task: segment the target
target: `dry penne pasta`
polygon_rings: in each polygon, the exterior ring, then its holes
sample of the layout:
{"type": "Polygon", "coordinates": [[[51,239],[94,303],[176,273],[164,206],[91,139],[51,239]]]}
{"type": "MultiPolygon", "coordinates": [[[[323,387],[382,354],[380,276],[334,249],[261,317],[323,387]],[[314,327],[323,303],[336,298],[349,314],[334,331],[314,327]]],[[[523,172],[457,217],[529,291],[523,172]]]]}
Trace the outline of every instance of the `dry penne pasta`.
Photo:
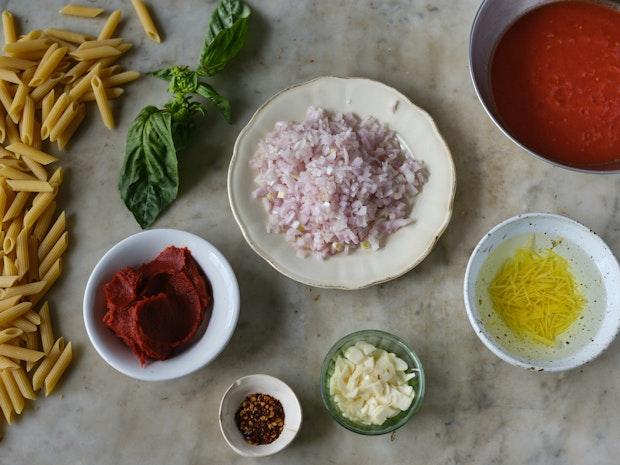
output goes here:
{"type": "Polygon", "coordinates": [[[61,236],[56,242],[52,248],[49,252],[41,262],[39,266],[39,276],[45,276],[53,264],[63,255],[66,250],[68,246],[68,233],[64,232],[61,236]]]}
{"type": "Polygon", "coordinates": [[[24,398],[19,390],[17,385],[9,369],[0,371],[0,379],[3,384],[10,399],[14,410],[17,414],[21,414],[25,406],[24,398]]]}
{"type": "Polygon", "coordinates": [[[79,62],[67,71],[61,80],[62,83],[68,84],[74,82],[78,78],[85,74],[95,63],[87,61],[79,62]]]}
{"type": "MultiPolygon", "coordinates": [[[[119,87],[112,87],[110,88],[106,88],[105,91],[107,99],[110,100],[115,99],[119,97],[124,93],[124,89],[119,87]]],[[[80,100],[84,102],[89,101],[95,101],[95,96],[92,90],[83,94],[80,100]]]]}
{"type": "Polygon", "coordinates": [[[35,305],[42,299],[51,287],[56,281],[60,276],[62,269],[62,262],[59,258],[51,267],[47,273],[42,277],[42,281],[46,283],[43,289],[39,293],[35,294],[30,297],[30,301],[35,305]]]}
{"type": "Polygon", "coordinates": [[[68,4],[63,7],[60,11],[60,14],[74,16],[89,18],[93,18],[99,15],[104,11],[102,8],[85,6],[76,4],[68,4]]]}
{"type": "Polygon", "coordinates": [[[53,28],[49,28],[44,30],[47,35],[51,36],[73,43],[81,44],[83,42],[93,39],[92,36],[72,31],[60,29],[53,28]]]}
{"type": "Polygon", "coordinates": [[[55,388],[58,382],[66,370],[72,359],[72,345],[69,341],[62,352],[45,378],[44,382],[45,388],[45,397],[49,396],[55,388]]]}
{"type": "Polygon", "coordinates": [[[7,183],[13,191],[38,192],[53,192],[54,190],[52,186],[47,182],[39,180],[7,180],[7,183]]]}
{"type": "Polygon", "coordinates": [[[153,41],[159,43],[161,42],[161,38],[154,23],[151,15],[143,0],[131,0],[133,6],[136,12],[140,22],[147,36],[153,41]]]}
{"type": "Polygon", "coordinates": [[[55,142],[60,134],[62,134],[67,128],[73,119],[75,119],[78,114],[79,104],[75,102],[71,102],[67,107],[54,126],[50,128],[50,132],[49,139],[53,142],[55,142]]]}
{"type": "Polygon", "coordinates": [[[136,71],[131,70],[120,73],[116,74],[104,79],[103,82],[104,87],[114,87],[123,85],[138,79],[140,77],[140,73],[136,71]]]}
{"type": "Polygon", "coordinates": [[[103,40],[111,38],[114,34],[122,18],[122,14],[121,10],[114,10],[110,15],[106,21],[97,38],[99,40],[103,40]]]}
{"type": "Polygon", "coordinates": [[[43,260],[50,252],[54,245],[65,231],[66,227],[66,216],[64,211],[60,213],[60,214],[43,239],[40,244],[37,253],[39,260],[43,260]]]}
{"type": "Polygon", "coordinates": [[[29,245],[29,269],[28,273],[27,278],[30,282],[39,280],[38,270],[39,264],[39,260],[37,255],[38,247],[38,241],[34,235],[30,235],[28,239],[29,245]]]}
{"type": "Polygon", "coordinates": [[[22,82],[15,71],[8,69],[0,68],[0,80],[16,84],[18,84],[18,85],[22,82]]]}
{"type": "Polygon", "coordinates": [[[41,164],[46,165],[54,162],[58,160],[57,158],[40,150],[28,146],[22,143],[15,143],[6,147],[8,150],[23,156],[25,156],[36,161],[41,164]]]}
{"type": "MultiPolygon", "coordinates": [[[[23,156],[21,160],[26,167],[28,169],[41,181],[46,181],[48,176],[46,171],[41,164],[33,160],[26,156],[23,156]]],[[[35,138],[38,132],[36,127],[35,128],[35,138]]]]}
{"type": "Polygon", "coordinates": [[[24,277],[28,271],[30,262],[29,255],[29,245],[28,236],[29,232],[26,228],[21,230],[17,237],[16,248],[16,263],[18,271],[19,276],[24,277]]]}
{"type": "Polygon", "coordinates": [[[65,348],[64,338],[62,337],[55,341],[52,348],[49,350],[48,354],[35,371],[33,375],[33,388],[36,392],[43,384],[45,379],[65,348]]]}
{"type": "Polygon", "coordinates": [[[32,211],[32,209],[24,216],[24,223],[27,227],[31,227],[34,224],[33,236],[41,242],[47,233],[56,209],[56,204],[51,197],[48,203],[43,203],[45,199],[39,201],[39,215],[35,218],[33,223],[30,223],[30,220],[28,216],[32,211]],[[44,205],[41,210],[42,203],[44,205]]]}
{"type": "MultiPolygon", "coordinates": [[[[18,192],[2,220],[3,222],[7,221],[12,220],[19,217],[24,210],[25,206],[28,201],[30,197],[30,192],[18,192]]],[[[5,247],[5,253],[7,250],[5,247]]]]}
{"type": "Polygon", "coordinates": [[[39,312],[41,320],[40,326],[39,326],[43,351],[49,353],[54,343],[53,330],[50,314],[49,305],[46,301],[39,312]]]}
{"type": "Polygon", "coordinates": [[[90,61],[99,59],[104,58],[117,56],[123,53],[117,48],[109,46],[99,46],[99,47],[79,49],[71,52],[71,56],[80,61],[90,61]]]}
{"type": "Polygon", "coordinates": [[[5,119],[3,116],[3,112],[4,107],[0,105],[0,143],[2,143],[5,141],[6,135],[5,119]]]}
{"type": "Polygon", "coordinates": [[[11,322],[11,325],[15,327],[20,329],[26,333],[36,332],[38,327],[24,318],[19,318],[11,322]]]}
{"type": "Polygon", "coordinates": [[[4,385],[4,384],[0,379],[0,407],[6,420],[8,424],[11,424],[13,419],[13,406],[12,402],[4,385]]]}
{"type": "Polygon", "coordinates": [[[5,10],[2,13],[2,23],[3,27],[4,39],[5,44],[9,44],[13,43],[17,41],[17,34],[15,25],[14,18],[11,12],[5,10]]]}
{"type": "Polygon", "coordinates": [[[6,299],[0,300],[0,312],[12,307],[18,303],[22,296],[16,296],[6,299]]]}
{"type": "Polygon", "coordinates": [[[78,114],[60,136],[58,136],[57,140],[58,148],[63,151],[77,129],[83,121],[86,114],[85,105],[80,103],[78,110],[78,114]]]}
{"type": "Polygon", "coordinates": [[[27,361],[31,361],[35,362],[41,359],[45,354],[44,352],[37,351],[8,344],[0,344],[0,355],[19,360],[27,361]]]}
{"type": "MultiPolygon", "coordinates": [[[[38,338],[36,332],[25,332],[24,336],[26,343],[26,348],[33,350],[38,350],[38,338]]],[[[31,371],[35,364],[35,362],[26,362],[26,371],[29,372],[31,371]]]]}
{"type": "Polygon", "coordinates": [[[106,93],[101,80],[98,76],[94,76],[91,81],[91,85],[94,93],[100,115],[104,123],[104,125],[110,129],[113,129],[115,125],[114,120],[109,102],[107,98],[106,93]]]}
{"type": "Polygon", "coordinates": [[[69,93],[70,98],[74,100],[74,101],[78,101],[83,94],[87,91],[91,89],[91,83],[92,77],[97,76],[101,68],[101,64],[97,62],[93,67],[86,75],[81,78],[78,82],[74,84],[69,93]]]}
{"type": "MultiPolygon", "coordinates": [[[[11,287],[10,288],[0,289],[0,298],[5,299],[17,295],[27,296],[36,294],[40,292],[45,288],[46,284],[46,280],[41,280],[41,281],[29,283],[11,287]]],[[[7,312],[12,309],[3,311],[0,315],[0,322],[1,320],[1,315],[7,312]]]]}
{"type": "MultiPolygon", "coordinates": [[[[103,69],[108,67],[117,61],[122,55],[112,56],[113,57],[103,58],[95,63],[100,64],[101,68],[103,69]]],[[[120,45],[116,48],[123,54],[132,48],[132,44],[125,42],[120,45]]]]}
{"type": "Polygon", "coordinates": [[[11,166],[10,164],[0,163],[0,175],[8,179],[31,180],[35,180],[36,178],[29,174],[21,170],[16,167],[11,166]]]}
{"type": "Polygon", "coordinates": [[[18,271],[16,266],[14,262],[9,256],[5,255],[3,257],[3,274],[5,275],[12,276],[17,275],[18,271]]]}
{"type": "Polygon", "coordinates": [[[20,70],[25,70],[38,65],[36,61],[27,60],[19,58],[7,56],[0,56],[0,68],[8,68],[20,70]]]}
{"type": "Polygon", "coordinates": [[[21,140],[16,124],[13,120],[13,118],[11,115],[7,114],[5,118],[5,123],[6,137],[9,143],[21,142],[21,140]]]}
{"type": "Polygon", "coordinates": [[[12,276],[0,276],[0,287],[10,287],[14,285],[20,278],[20,276],[19,275],[16,275],[12,276]]]}
{"type": "MultiPolygon", "coordinates": [[[[53,51],[48,58],[44,56],[42,60],[39,64],[32,78],[29,83],[29,87],[35,87],[43,84],[56,69],[64,57],[68,50],[65,46],[54,50],[53,51]]],[[[49,50],[53,50],[54,46],[58,47],[57,44],[53,44],[49,50]]]]}
{"type": "Polygon", "coordinates": [[[111,38],[107,39],[103,39],[99,40],[100,39],[84,42],[78,47],[78,50],[82,50],[90,48],[94,48],[104,46],[118,47],[124,40],[121,38],[111,38]]]}
{"type": "Polygon", "coordinates": [[[7,328],[9,329],[0,330],[0,344],[5,343],[22,335],[23,331],[17,328],[7,328]]]}
{"type": "Polygon", "coordinates": [[[28,90],[29,88],[27,84],[22,82],[18,85],[17,90],[14,97],[8,112],[12,119],[15,124],[18,124],[21,114],[21,112],[26,102],[26,99],[28,95],[28,90]]]}
{"type": "Polygon", "coordinates": [[[20,367],[17,363],[10,359],[6,357],[2,356],[0,356],[0,369],[15,368],[20,367]]]}
{"type": "Polygon", "coordinates": [[[46,118],[42,123],[41,130],[41,136],[43,139],[47,139],[52,128],[57,122],[60,117],[67,107],[71,102],[71,98],[67,92],[62,93],[49,112],[46,118]]]}
{"type": "MultiPolygon", "coordinates": [[[[10,308],[1,312],[0,313],[0,325],[7,324],[20,317],[28,311],[33,305],[29,302],[22,302],[10,308]]],[[[4,290],[5,291],[12,289],[13,288],[9,288],[4,290]]],[[[23,293],[18,293],[21,295],[23,293]]]]}
{"type": "Polygon", "coordinates": [[[12,96],[8,88],[6,83],[4,81],[0,81],[0,101],[7,112],[9,111],[12,104],[13,97],[12,96]]]}
{"type": "Polygon", "coordinates": [[[43,99],[53,91],[55,86],[59,83],[64,76],[63,72],[55,72],[49,76],[47,80],[39,85],[31,91],[30,95],[33,100],[37,103],[43,99]]]}
{"type": "Polygon", "coordinates": [[[34,133],[35,119],[35,102],[30,96],[26,96],[26,101],[23,110],[22,117],[20,123],[20,137],[22,142],[30,146],[34,146],[35,137],[34,133]]]}
{"type": "Polygon", "coordinates": [[[38,38],[36,39],[32,39],[14,42],[13,43],[5,44],[4,50],[8,53],[13,54],[19,54],[23,59],[23,55],[29,52],[41,52],[40,57],[42,57],[47,49],[52,43],[51,39],[45,38],[38,38]]]}
{"type": "Polygon", "coordinates": [[[32,386],[24,370],[20,367],[15,369],[10,370],[16,384],[21,394],[25,399],[34,400],[36,399],[36,395],[32,388],[32,386]]]}
{"type": "Polygon", "coordinates": [[[41,318],[40,317],[37,313],[32,310],[30,310],[24,314],[23,317],[28,321],[38,326],[41,322],[41,318]]]}
{"type": "Polygon", "coordinates": [[[55,90],[51,89],[44,97],[41,103],[41,122],[45,121],[50,112],[54,105],[55,101],[55,90]]]}

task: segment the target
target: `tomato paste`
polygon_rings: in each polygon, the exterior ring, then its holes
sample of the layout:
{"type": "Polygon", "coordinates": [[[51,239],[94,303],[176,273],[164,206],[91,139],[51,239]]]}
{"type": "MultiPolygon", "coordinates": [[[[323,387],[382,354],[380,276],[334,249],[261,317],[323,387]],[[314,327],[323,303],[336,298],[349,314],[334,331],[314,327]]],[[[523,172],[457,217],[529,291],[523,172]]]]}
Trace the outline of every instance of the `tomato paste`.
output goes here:
{"type": "Polygon", "coordinates": [[[527,13],[512,25],[498,43],[491,65],[491,81],[495,103],[501,120],[512,135],[526,146],[549,158],[574,165],[588,166],[610,164],[620,160],[620,11],[593,2],[573,1],[559,1],[537,8],[527,13]]]}
{"type": "Polygon", "coordinates": [[[159,256],[152,261],[135,268],[131,267],[118,271],[104,287],[107,312],[102,321],[130,348],[144,365],[149,359],[164,360],[170,357],[174,352],[190,343],[205,319],[206,308],[210,300],[206,280],[188,249],[171,246],[161,252],[159,256]]]}

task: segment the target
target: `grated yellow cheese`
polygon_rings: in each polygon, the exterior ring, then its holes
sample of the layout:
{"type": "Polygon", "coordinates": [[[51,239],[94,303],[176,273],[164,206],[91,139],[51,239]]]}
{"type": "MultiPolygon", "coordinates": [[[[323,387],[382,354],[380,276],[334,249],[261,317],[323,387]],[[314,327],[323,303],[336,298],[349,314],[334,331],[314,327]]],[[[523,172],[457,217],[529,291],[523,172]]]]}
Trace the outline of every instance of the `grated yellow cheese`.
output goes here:
{"type": "Polygon", "coordinates": [[[488,289],[494,309],[513,332],[522,337],[527,337],[536,342],[550,346],[555,344],[556,337],[568,329],[579,317],[585,305],[586,301],[579,290],[570,269],[568,261],[550,249],[538,254],[533,248],[522,248],[517,250],[514,256],[506,261],[492,281],[488,289]]]}

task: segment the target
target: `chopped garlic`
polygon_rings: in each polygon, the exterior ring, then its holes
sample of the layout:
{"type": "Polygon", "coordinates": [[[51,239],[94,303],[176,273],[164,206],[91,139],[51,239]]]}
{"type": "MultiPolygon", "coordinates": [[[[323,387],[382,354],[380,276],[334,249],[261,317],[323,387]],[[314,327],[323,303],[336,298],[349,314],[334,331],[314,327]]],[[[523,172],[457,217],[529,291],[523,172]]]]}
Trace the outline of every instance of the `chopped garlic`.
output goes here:
{"type": "Polygon", "coordinates": [[[414,388],[409,384],[409,380],[415,378],[415,372],[407,372],[409,368],[406,362],[395,355],[365,342],[359,342],[345,350],[344,354],[336,359],[333,373],[329,383],[330,394],[344,416],[352,421],[362,424],[371,425],[381,425],[388,419],[409,408],[415,396],[414,388]]]}

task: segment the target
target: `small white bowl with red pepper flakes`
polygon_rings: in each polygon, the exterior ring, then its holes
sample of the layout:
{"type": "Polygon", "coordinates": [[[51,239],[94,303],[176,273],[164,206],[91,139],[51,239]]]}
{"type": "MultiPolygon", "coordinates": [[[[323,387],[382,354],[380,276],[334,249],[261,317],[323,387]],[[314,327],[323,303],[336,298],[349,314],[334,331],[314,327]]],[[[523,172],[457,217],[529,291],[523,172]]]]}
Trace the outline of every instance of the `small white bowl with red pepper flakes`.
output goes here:
{"type": "MultiPolygon", "coordinates": [[[[272,376],[261,374],[255,374],[240,378],[231,385],[224,394],[220,404],[219,415],[219,425],[226,442],[234,451],[243,456],[250,457],[260,457],[272,455],[286,448],[293,440],[301,427],[302,417],[302,411],[300,403],[292,389],[284,382],[272,376]],[[278,436],[267,444],[254,444],[248,441],[240,429],[238,414],[246,402],[253,400],[259,402],[266,399],[272,398],[275,405],[280,404],[284,413],[283,426],[273,425],[277,429],[282,429],[278,436]]],[[[273,419],[276,424],[280,419],[280,415],[273,419]]]]}

